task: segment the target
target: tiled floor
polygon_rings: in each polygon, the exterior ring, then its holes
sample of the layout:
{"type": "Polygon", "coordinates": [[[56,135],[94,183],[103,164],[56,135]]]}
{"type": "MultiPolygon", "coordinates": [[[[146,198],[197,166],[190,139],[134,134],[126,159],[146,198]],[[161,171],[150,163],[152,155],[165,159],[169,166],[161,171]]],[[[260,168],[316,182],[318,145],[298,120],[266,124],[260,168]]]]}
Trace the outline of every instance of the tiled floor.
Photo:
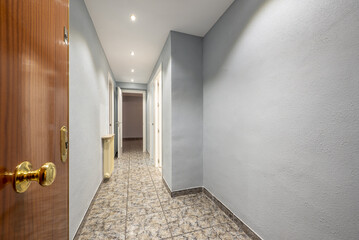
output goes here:
{"type": "Polygon", "coordinates": [[[124,152],[120,158],[115,160],[115,170],[109,181],[102,184],[92,207],[80,233],[78,239],[173,239],[242,239],[249,240],[250,238],[242,231],[217,207],[203,194],[195,194],[171,198],[163,184],[160,172],[149,159],[149,155],[142,152],[142,141],[126,141],[124,145],[124,152]]]}

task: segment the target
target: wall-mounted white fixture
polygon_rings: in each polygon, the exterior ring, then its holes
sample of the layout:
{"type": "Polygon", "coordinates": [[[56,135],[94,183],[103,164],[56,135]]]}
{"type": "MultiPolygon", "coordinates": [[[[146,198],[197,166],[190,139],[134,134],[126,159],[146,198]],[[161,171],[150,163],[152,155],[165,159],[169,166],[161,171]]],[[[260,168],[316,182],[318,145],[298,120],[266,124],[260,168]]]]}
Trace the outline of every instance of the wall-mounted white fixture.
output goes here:
{"type": "Polygon", "coordinates": [[[130,17],[130,18],[132,22],[136,21],[136,17],[133,13],[130,17]]]}
{"type": "Polygon", "coordinates": [[[106,179],[110,178],[114,169],[114,134],[110,134],[102,137],[103,145],[103,172],[104,176],[102,176],[106,179]]]}

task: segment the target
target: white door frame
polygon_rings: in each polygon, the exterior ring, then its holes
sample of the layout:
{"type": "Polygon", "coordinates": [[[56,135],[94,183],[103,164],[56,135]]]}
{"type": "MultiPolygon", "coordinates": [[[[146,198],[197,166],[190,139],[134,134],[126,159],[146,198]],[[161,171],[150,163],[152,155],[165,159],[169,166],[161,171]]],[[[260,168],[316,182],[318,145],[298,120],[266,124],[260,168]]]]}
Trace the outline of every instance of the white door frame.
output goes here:
{"type": "Polygon", "coordinates": [[[119,87],[117,87],[117,108],[118,112],[117,117],[118,118],[117,125],[117,138],[118,142],[117,146],[118,150],[118,158],[122,152],[123,144],[123,139],[122,120],[122,89],[119,87]]]}
{"type": "Polygon", "coordinates": [[[154,161],[155,163],[155,104],[154,99],[155,85],[153,79],[152,79],[149,84],[149,91],[148,95],[149,107],[148,113],[149,112],[149,137],[149,143],[150,147],[149,149],[150,159],[154,161]]]}
{"type": "Polygon", "coordinates": [[[143,152],[146,152],[146,91],[144,90],[130,90],[122,89],[122,94],[127,93],[131,93],[140,94],[142,95],[143,103],[143,152]]]}
{"type": "Polygon", "coordinates": [[[108,73],[108,81],[109,99],[109,134],[114,134],[114,83],[112,77],[110,73],[108,73]]]}
{"type": "Polygon", "coordinates": [[[150,107],[149,111],[150,117],[149,122],[150,128],[150,137],[149,135],[150,143],[150,157],[152,161],[154,161],[156,167],[162,167],[163,159],[162,139],[163,137],[163,128],[162,119],[163,121],[162,112],[163,108],[162,101],[162,97],[163,93],[162,89],[163,83],[162,68],[162,64],[160,64],[155,73],[150,81],[149,99],[150,103],[149,107],[150,107]],[[158,87],[157,82],[160,82],[158,87]],[[158,108],[157,103],[160,103],[158,108]]]}
{"type": "Polygon", "coordinates": [[[160,65],[156,73],[153,81],[154,85],[154,94],[155,118],[154,117],[155,123],[155,142],[154,140],[155,146],[154,156],[155,158],[155,166],[161,168],[162,168],[162,65],[160,65]]]}

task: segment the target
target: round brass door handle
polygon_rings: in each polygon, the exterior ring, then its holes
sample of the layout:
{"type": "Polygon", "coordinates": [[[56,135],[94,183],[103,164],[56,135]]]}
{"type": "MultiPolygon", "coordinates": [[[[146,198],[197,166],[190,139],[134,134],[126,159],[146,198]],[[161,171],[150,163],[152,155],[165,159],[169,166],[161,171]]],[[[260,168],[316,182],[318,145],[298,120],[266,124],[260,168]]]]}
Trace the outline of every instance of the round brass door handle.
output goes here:
{"type": "Polygon", "coordinates": [[[42,186],[47,186],[51,185],[54,181],[56,177],[56,167],[54,163],[50,162],[46,163],[37,170],[32,171],[32,163],[25,161],[17,166],[12,176],[13,177],[12,181],[14,190],[18,193],[22,193],[26,191],[29,187],[32,181],[36,181],[42,186]]]}

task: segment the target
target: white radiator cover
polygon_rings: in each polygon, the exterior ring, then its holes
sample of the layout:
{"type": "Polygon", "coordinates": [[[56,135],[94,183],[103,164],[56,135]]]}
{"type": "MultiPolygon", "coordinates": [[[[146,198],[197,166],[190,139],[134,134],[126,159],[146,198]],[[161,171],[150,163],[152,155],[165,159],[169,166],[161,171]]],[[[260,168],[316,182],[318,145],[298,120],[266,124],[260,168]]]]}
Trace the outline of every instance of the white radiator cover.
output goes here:
{"type": "Polygon", "coordinates": [[[114,169],[114,136],[115,135],[111,134],[102,137],[103,145],[103,162],[104,178],[106,179],[110,178],[114,169]]]}

